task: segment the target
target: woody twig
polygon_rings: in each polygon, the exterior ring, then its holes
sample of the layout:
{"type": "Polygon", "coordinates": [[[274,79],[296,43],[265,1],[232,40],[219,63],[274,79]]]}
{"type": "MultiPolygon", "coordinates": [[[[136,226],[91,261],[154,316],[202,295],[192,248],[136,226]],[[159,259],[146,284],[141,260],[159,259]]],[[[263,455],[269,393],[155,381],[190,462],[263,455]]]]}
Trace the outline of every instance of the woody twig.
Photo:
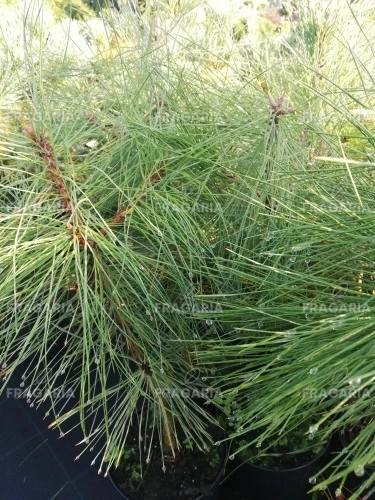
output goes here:
{"type": "MultiPolygon", "coordinates": [[[[284,92],[277,101],[273,98],[272,94],[268,91],[268,87],[264,85],[263,90],[267,95],[271,110],[271,117],[269,123],[271,130],[271,132],[266,144],[266,153],[269,157],[267,161],[265,172],[266,181],[269,182],[274,168],[274,161],[272,158],[272,142],[277,141],[278,135],[279,117],[283,115],[292,114],[296,114],[296,109],[292,107],[285,107],[286,96],[284,92]]],[[[268,193],[265,198],[264,205],[267,210],[277,209],[277,204],[273,201],[271,196],[268,193]]],[[[257,190],[257,196],[261,198],[261,193],[257,190]]]]}
{"type": "MultiPolygon", "coordinates": [[[[29,127],[25,130],[26,134],[38,148],[39,155],[46,165],[46,170],[60,197],[66,213],[70,220],[76,208],[70,195],[62,172],[56,160],[51,142],[44,136],[38,136],[33,128],[29,127]]],[[[125,337],[124,342],[129,355],[146,377],[146,380],[153,376],[153,371],[147,360],[146,354],[136,341],[136,333],[132,325],[123,319],[115,299],[106,272],[102,270],[103,283],[107,288],[109,302],[114,306],[113,311],[114,321],[125,337]]],[[[121,222],[125,216],[131,212],[135,206],[140,205],[146,196],[149,188],[159,182],[166,172],[164,162],[147,180],[144,188],[132,203],[126,208],[120,208],[107,227],[111,227],[121,222]]],[[[177,445],[174,434],[172,411],[167,401],[154,390],[154,386],[150,379],[148,387],[163,408],[167,420],[163,429],[163,438],[166,445],[173,451],[177,445]]],[[[72,235],[78,239],[80,249],[92,247],[91,262],[93,262],[94,254],[99,251],[95,243],[84,238],[81,228],[74,228],[68,219],[66,226],[72,235]]],[[[77,220],[80,226],[86,227],[82,216],[77,215],[77,220]]],[[[79,285],[75,283],[68,288],[76,293],[79,285]]],[[[105,235],[108,229],[100,229],[100,234],[105,235]]]]}
{"type": "MultiPolygon", "coordinates": [[[[51,142],[45,137],[36,135],[35,131],[31,126],[25,129],[26,134],[38,147],[40,156],[46,165],[46,169],[55,187],[58,194],[60,195],[61,201],[65,211],[70,218],[73,215],[75,207],[69,194],[63,174],[56,160],[51,142]]],[[[91,247],[95,246],[93,242],[85,239],[80,229],[74,229],[73,225],[68,221],[66,224],[67,229],[71,232],[72,236],[77,238],[80,248],[83,249],[88,245],[91,247]]],[[[82,217],[78,215],[77,221],[82,226],[86,225],[85,224],[82,217]]]]}
{"type": "MultiPolygon", "coordinates": [[[[108,224],[108,228],[111,228],[116,225],[122,222],[123,218],[128,215],[133,211],[135,207],[140,205],[144,199],[146,197],[149,185],[153,186],[160,181],[162,177],[166,174],[166,170],[164,165],[151,175],[145,188],[134,200],[134,201],[124,208],[122,207],[119,208],[116,214],[113,218],[108,224]]],[[[99,232],[103,235],[107,234],[108,229],[103,227],[99,232]]]]}
{"type": "Polygon", "coordinates": [[[121,318],[119,314],[115,312],[115,320],[120,329],[126,334],[125,341],[129,355],[138,366],[145,376],[149,391],[157,399],[164,410],[166,418],[166,422],[162,430],[163,442],[171,452],[173,456],[175,455],[174,451],[177,446],[174,430],[174,427],[172,413],[169,403],[163,396],[156,391],[151,378],[154,375],[151,367],[147,361],[141,347],[138,346],[134,339],[134,330],[130,324],[121,318]]]}
{"type": "Polygon", "coordinates": [[[278,123],[278,117],[282,115],[290,114],[294,114],[296,113],[296,109],[292,107],[285,107],[285,101],[286,97],[284,92],[277,102],[276,102],[271,93],[268,93],[268,98],[271,108],[271,114],[275,124],[276,126],[278,123]]]}

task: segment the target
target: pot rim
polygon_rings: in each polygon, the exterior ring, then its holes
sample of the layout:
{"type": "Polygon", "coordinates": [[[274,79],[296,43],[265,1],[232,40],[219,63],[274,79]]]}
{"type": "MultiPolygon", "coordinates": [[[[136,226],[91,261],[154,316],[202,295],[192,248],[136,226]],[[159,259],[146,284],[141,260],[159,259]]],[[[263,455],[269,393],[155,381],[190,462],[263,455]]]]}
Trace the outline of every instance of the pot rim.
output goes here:
{"type": "Polygon", "coordinates": [[[274,468],[266,466],[262,466],[254,463],[249,460],[244,459],[239,455],[236,457],[243,463],[260,470],[277,473],[286,473],[294,471],[299,471],[305,468],[318,461],[327,451],[331,443],[331,438],[330,436],[325,445],[319,453],[313,457],[307,462],[303,463],[303,464],[296,467],[286,468],[274,468]]]}
{"type": "MultiPolygon", "coordinates": [[[[222,461],[222,466],[219,471],[216,477],[212,483],[209,491],[211,491],[217,486],[221,479],[224,475],[227,461],[228,459],[228,454],[229,450],[227,442],[220,443],[224,446],[224,455],[222,461]]],[[[114,487],[123,498],[127,500],[133,500],[125,494],[119,487],[116,483],[112,476],[111,471],[109,471],[107,477],[109,477],[111,482],[114,487]]],[[[201,494],[196,497],[192,500],[205,500],[205,494],[201,494]]]]}

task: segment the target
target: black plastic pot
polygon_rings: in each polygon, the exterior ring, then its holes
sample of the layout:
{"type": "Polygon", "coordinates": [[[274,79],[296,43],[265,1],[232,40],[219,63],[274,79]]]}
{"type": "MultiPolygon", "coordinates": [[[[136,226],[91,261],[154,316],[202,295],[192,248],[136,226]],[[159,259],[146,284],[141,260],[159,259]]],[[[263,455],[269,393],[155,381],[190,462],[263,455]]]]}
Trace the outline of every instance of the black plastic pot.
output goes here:
{"type": "Polygon", "coordinates": [[[308,462],[298,467],[289,469],[274,469],[260,466],[242,459],[236,456],[233,462],[233,472],[237,481],[241,483],[241,489],[245,492],[245,496],[250,500],[303,500],[308,497],[307,492],[314,486],[308,481],[314,474],[314,469],[321,458],[327,451],[330,445],[330,440],[321,452],[308,462]]]}
{"type": "MultiPolygon", "coordinates": [[[[214,481],[211,486],[209,493],[204,495],[199,495],[192,500],[205,500],[216,499],[216,493],[220,482],[223,477],[225,472],[225,468],[228,456],[228,450],[226,445],[224,442],[225,450],[222,468],[214,481]]],[[[125,494],[117,485],[112,476],[110,472],[108,475],[113,486],[121,496],[123,498],[126,500],[133,500],[125,494]]],[[[163,498],[159,500],[164,500],[163,498]]]]}

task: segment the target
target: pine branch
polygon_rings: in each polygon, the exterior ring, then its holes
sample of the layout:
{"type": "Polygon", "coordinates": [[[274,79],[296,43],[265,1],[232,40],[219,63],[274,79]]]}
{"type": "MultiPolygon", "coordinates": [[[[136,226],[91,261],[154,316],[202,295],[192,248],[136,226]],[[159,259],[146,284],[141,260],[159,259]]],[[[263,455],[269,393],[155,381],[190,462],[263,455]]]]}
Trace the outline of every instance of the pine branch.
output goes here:
{"type": "MultiPolygon", "coordinates": [[[[26,135],[39,147],[39,155],[46,164],[46,169],[50,176],[51,180],[55,186],[57,193],[59,194],[66,213],[69,218],[73,216],[76,207],[74,205],[70,195],[62,172],[56,160],[51,142],[45,137],[41,136],[37,136],[33,128],[29,127],[25,129],[26,135]]],[[[94,244],[91,240],[86,240],[82,233],[78,228],[74,228],[70,221],[65,224],[72,236],[77,238],[79,244],[79,248],[83,249],[88,245],[94,248],[94,244]]],[[[77,219],[79,224],[85,226],[83,218],[79,215],[77,219]]]]}
{"type": "MultiPolygon", "coordinates": [[[[108,229],[120,223],[126,215],[130,214],[134,209],[135,206],[140,206],[142,201],[144,200],[147,194],[148,188],[147,183],[145,189],[135,198],[133,202],[128,205],[128,207],[124,208],[120,207],[116,214],[113,218],[108,224],[108,229]]],[[[159,182],[166,173],[163,161],[163,166],[154,173],[151,176],[148,180],[148,184],[152,186],[159,182]]],[[[108,232],[107,228],[101,228],[100,232],[103,236],[108,232]]]]}

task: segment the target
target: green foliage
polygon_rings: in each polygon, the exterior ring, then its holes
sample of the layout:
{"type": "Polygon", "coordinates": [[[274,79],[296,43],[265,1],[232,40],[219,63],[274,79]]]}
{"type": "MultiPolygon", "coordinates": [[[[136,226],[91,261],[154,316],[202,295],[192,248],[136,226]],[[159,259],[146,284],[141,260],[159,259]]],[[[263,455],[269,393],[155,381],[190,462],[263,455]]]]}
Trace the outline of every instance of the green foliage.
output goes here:
{"type": "Polygon", "coordinates": [[[322,452],[327,443],[316,438],[312,438],[309,432],[309,428],[314,425],[314,420],[310,419],[293,429],[285,429],[280,436],[263,441],[260,441],[259,437],[262,433],[261,428],[253,433],[249,433],[236,439],[233,444],[235,449],[244,450],[239,452],[242,458],[263,467],[278,469],[289,469],[294,467],[298,467],[308,462],[322,452]]]}
{"type": "MultiPolygon", "coordinates": [[[[127,433],[141,402],[148,400],[140,420],[159,437],[162,450],[193,446],[203,450],[212,444],[207,425],[216,420],[195,394],[217,403],[233,438],[253,432],[265,443],[272,443],[284,433],[280,444],[295,447],[288,432],[311,420],[312,437],[321,444],[337,429],[372,415],[374,366],[373,358],[374,304],[374,105],[373,11],[363,2],[338,7],[334,2],[297,2],[298,21],[283,20],[281,28],[264,35],[255,6],[247,5],[228,15],[189,2],[148,4],[141,21],[130,8],[117,15],[105,8],[100,19],[88,19],[94,12],[77,0],[66,12],[60,2],[55,18],[70,17],[53,26],[52,10],[35,3],[11,17],[9,9],[2,7],[0,131],[0,317],[1,321],[0,362],[5,388],[20,365],[25,366],[22,383],[32,405],[45,403],[62,433],[78,416],[83,436],[81,454],[104,436],[107,444],[100,453],[108,468],[127,454],[127,433]],[[73,391],[76,405],[70,406],[58,390],[73,391]],[[33,400],[35,385],[47,396],[33,400]],[[176,438],[176,425],[183,430],[182,444],[176,438]],[[93,415],[98,415],[93,426],[87,424],[93,415]]],[[[349,447],[350,456],[339,453],[322,472],[314,489],[344,479],[349,473],[374,462],[374,422],[370,419],[349,447]]]]}
{"type": "Polygon", "coordinates": [[[183,444],[186,450],[192,450],[193,448],[193,444],[189,438],[185,438],[183,442],[183,444]]]}
{"type": "Polygon", "coordinates": [[[100,12],[104,9],[111,8],[119,9],[119,5],[117,1],[118,0],[82,0],[84,3],[86,5],[96,13],[96,14],[100,14],[100,12]]]}
{"type": "Polygon", "coordinates": [[[212,448],[211,448],[209,452],[210,459],[209,462],[210,466],[214,469],[217,469],[220,464],[220,457],[219,453],[216,449],[212,448]]]}
{"type": "Polygon", "coordinates": [[[46,5],[49,5],[51,9],[55,14],[57,19],[61,19],[66,17],[77,20],[82,20],[90,18],[94,15],[94,11],[89,3],[82,0],[51,0],[46,2],[46,5]]]}

